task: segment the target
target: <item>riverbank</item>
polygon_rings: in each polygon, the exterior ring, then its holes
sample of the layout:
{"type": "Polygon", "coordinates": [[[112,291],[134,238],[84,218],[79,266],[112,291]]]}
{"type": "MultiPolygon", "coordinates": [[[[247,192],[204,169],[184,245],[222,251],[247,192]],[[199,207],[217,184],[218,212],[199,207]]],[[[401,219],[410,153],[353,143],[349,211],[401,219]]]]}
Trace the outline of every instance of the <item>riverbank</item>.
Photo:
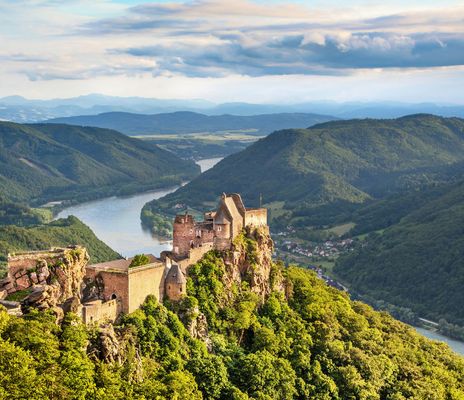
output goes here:
{"type": "Polygon", "coordinates": [[[451,349],[457,353],[464,356],[464,342],[453,339],[438,333],[432,330],[420,327],[416,327],[412,327],[419,333],[424,336],[430,339],[438,341],[443,342],[450,346],[451,349]]]}

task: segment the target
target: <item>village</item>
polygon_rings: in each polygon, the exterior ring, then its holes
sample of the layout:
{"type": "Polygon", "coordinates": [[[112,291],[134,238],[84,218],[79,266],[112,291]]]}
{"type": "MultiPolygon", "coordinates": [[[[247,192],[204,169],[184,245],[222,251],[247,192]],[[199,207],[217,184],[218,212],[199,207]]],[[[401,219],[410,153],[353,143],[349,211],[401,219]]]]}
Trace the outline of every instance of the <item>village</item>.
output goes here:
{"type": "Polygon", "coordinates": [[[291,227],[287,227],[286,231],[280,231],[273,234],[275,245],[275,257],[282,259],[287,263],[296,262],[307,267],[315,272],[319,278],[325,281],[327,285],[331,286],[343,291],[348,291],[346,286],[334,279],[332,273],[332,269],[337,258],[341,255],[353,251],[357,243],[356,239],[350,238],[332,238],[327,240],[315,241],[302,240],[295,237],[295,230],[291,227]]]}

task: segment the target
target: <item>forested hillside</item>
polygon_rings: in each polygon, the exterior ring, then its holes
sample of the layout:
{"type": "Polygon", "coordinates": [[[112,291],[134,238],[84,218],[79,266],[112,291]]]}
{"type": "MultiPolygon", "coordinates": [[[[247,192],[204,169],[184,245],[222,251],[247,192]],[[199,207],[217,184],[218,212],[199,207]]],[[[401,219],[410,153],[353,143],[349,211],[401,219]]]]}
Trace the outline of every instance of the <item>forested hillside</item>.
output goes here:
{"type": "Polygon", "coordinates": [[[278,129],[291,128],[301,128],[336,119],[337,118],[324,115],[305,113],[283,113],[243,116],[225,114],[212,116],[191,112],[182,112],[164,113],[151,115],[115,112],[93,115],[59,118],[47,121],[49,123],[56,123],[86,126],[92,126],[113,129],[132,135],[167,134],[173,134],[230,131],[235,130],[248,130],[257,135],[268,134],[278,129]]]}
{"type": "MultiPolygon", "coordinates": [[[[64,398],[69,399],[224,399],[232,400],[353,399],[390,400],[409,399],[458,400],[464,397],[464,359],[452,353],[446,345],[432,342],[416,333],[413,329],[359,302],[350,301],[346,294],[327,286],[312,273],[296,267],[287,268],[273,263],[270,277],[274,290],[261,297],[249,275],[244,274],[241,282],[227,280],[231,265],[226,267],[221,254],[210,252],[198,263],[192,267],[187,288],[188,295],[182,302],[162,305],[150,296],[140,310],[124,317],[114,328],[110,325],[86,328],[71,314],[67,315],[61,325],[57,326],[53,316],[32,311],[26,318],[11,317],[0,311],[0,396],[16,399],[64,398]],[[205,318],[209,328],[200,330],[199,321],[205,324],[205,318]]],[[[249,237],[241,237],[249,261],[257,260],[255,253],[260,250],[259,243],[249,237]]],[[[262,272],[263,264],[252,264],[249,271],[254,274],[262,272]]]]}
{"type": "Polygon", "coordinates": [[[154,145],[130,138],[116,131],[94,128],[86,128],[63,125],[50,125],[42,124],[28,125],[0,122],[0,192],[6,200],[40,203],[50,200],[77,199],[84,200],[106,195],[129,193],[164,186],[177,184],[184,180],[192,178],[199,173],[199,167],[192,162],[182,160],[154,145]]]}
{"type": "Polygon", "coordinates": [[[464,282],[464,239],[463,235],[464,217],[464,182],[430,188],[376,203],[358,213],[358,224],[354,229],[354,233],[362,233],[380,230],[368,236],[363,246],[339,260],[335,269],[336,274],[351,284],[354,289],[377,299],[382,299],[397,305],[411,308],[420,315],[437,321],[442,318],[464,326],[464,295],[462,289],[464,282]]]}
{"type": "Polygon", "coordinates": [[[220,192],[240,192],[249,206],[259,205],[260,194],[264,202],[283,219],[282,225],[290,223],[304,225],[320,217],[319,223],[332,213],[338,214],[370,199],[384,197],[410,188],[426,186],[431,183],[445,181],[462,172],[462,162],[464,158],[464,120],[455,118],[444,118],[428,115],[415,115],[392,120],[358,120],[329,122],[306,129],[278,131],[260,140],[243,151],[228,157],[214,167],[174,193],[159,201],[148,204],[146,210],[174,212],[173,206],[181,204],[200,209],[208,206],[208,202],[220,192]]]}

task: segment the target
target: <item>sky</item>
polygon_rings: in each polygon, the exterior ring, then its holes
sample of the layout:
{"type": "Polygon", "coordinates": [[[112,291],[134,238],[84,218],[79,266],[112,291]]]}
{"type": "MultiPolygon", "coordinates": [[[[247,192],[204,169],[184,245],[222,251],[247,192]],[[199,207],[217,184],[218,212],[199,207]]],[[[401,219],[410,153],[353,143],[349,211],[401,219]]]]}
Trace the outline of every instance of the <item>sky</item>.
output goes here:
{"type": "Polygon", "coordinates": [[[71,97],[93,93],[121,96],[188,99],[199,98],[217,102],[242,101],[260,103],[294,103],[325,100],[336,101],[385,101],[455,103],[464,104],[464,0],[448,0],[368,0],[195,0],[191,1],[89,0],[0,0],[0,96],[19,95],[30,98],[71,97]]]}

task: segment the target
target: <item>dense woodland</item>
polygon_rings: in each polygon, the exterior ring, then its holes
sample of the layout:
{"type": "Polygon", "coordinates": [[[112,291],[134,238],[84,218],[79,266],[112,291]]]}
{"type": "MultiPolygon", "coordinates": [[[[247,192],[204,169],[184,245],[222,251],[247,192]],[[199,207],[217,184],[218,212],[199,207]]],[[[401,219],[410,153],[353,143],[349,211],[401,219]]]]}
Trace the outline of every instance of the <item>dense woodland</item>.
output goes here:
{"type": "Polygon", "coordinates": [[[462,307],[464,300],[462,288],[464,281],[464,247],[463,236],[464,216],[464,181],[454,184],[444,185],[426,190],[418,191],[402,197],[381,202],[368,208],[360,216],[358,232],[380,229],[380,231],[369,234],[360,247],[354,252],[341,258],[334,271],[362,293],[410,308],[420,315],[437,321],[441,318],[464,326],[464,315],[462,307]]]}
{"type": "Polygon", "coordinates": [[[12,317],[0,311],[0,398],[21,399],[65,398],[70,399],[307,399],[380,399],[455,400],[464,398],[464,359],[453,354],[447,346],[429,341],[404,324],[359,302],[350,301],[346,294],[328,287],[311,272],[295,267],[273,266],[275,273],[284,277],[288,300],[281,291],[271,293],[264,302],[250,290],[247,281],[227,287],[224,278],[226,266],[219,254],[211,252],[193,267],[188,283],[188,296],[179,304],[160,304],[150,296],[140,310],[124,317],[115,327],[120,339],[117,359],[112,362],[106,360],[100,330],[85,327],[69,313],[61,325],[55,325],[54,316],[33,312],[23,318],[12,317]],[[208,344],[191,336],[184,325],[198,316],[199,311],[206,315],[209,327],[208,344]]]}
{"type": "Polygon", "coordinates": [[[107,195],[126,194],[178,184],[199,174],[199,167],[192,162],[183,160],[170,153],[152,144],[128,137],[116,131],[96,128],[49,124],[22,125],[0,121],[0,192],[7,200],[39,205],[51,200],[60,200],[83,201],[107,195]]]}

